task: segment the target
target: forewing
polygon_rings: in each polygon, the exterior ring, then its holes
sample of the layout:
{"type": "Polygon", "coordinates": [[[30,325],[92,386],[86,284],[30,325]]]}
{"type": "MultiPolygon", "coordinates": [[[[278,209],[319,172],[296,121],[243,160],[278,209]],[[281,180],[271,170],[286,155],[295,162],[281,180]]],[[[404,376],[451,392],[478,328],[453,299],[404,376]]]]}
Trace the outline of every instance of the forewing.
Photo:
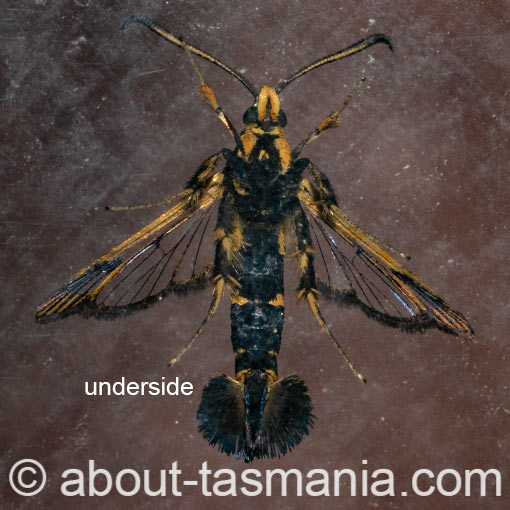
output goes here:
{"type": "Polygon", "coordinates": [[[222,174],[218,172],[211,176],[206,187],[200,190],[189,188],[169,201],[174,204],[166,212],[105,255],[77,273],[66,285],[37,308],[36,321],[49,322],[75,313],[103,318],[112,318],[149,307],[170,293],[184,293],[206,287],[210,280],[214,250],[214,235],[216,203],[221,195],[222,174]]]}
{"type": "Polygon", "coordinates": [[[322,200],[320,191],[307,179],[303,178],[300,185],[299,198],[308,218],[314,243],[315,261],[318,289],[321,297],[345,306],[357,306],[367,315],[389,326],[410,330],[420,330],[430,327],[435,327],[453,334],[472,338],[473,334],[472,328],[464,317],[450,306],[432,289],[398,262],[388,253],[391,249],[362,230],[349,219],[337,206],[322,200]]]}

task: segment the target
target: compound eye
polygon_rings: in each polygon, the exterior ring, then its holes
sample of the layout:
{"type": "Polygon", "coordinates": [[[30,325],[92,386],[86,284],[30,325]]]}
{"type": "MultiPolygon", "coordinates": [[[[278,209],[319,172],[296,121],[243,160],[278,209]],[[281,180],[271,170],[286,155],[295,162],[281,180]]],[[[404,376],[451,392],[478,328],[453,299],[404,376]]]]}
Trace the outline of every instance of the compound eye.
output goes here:
{"type": "Polygon", "coordinates": [[[249,107],[245,112],[243,116],[243,123],[246,124],[252,124],[257,122],[257,108],[255,107],[249,107]]]}
{"type": "Polygon", "coordinates": [[[287,119],[286,115],[283,110],[280,110],[278,118],[278,125],[282,127],[285,127],[287,123],[287,119]]]}

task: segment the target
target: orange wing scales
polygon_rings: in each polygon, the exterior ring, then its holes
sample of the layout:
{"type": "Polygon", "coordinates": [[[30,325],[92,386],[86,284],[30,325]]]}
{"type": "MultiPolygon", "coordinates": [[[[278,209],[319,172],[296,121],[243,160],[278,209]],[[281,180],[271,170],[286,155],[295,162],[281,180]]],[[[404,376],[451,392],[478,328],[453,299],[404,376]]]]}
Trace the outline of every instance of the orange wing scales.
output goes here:
{"type": "MultiPolygon", "coordinates": [[[[172,200],[176,204],[153,221],[88,266],[82,269],[60,290],[38,307],[36,314],[36,320],[45,320],[56,314],[66,313],[73,309],[86,300],[92,302],[103,289],[109,283],[122,273],[125,268],[147,249],[151,246],[150,242],[133,255],[123,260],[119,257],[138,244],[148,239],[154,239],[158,234],[164,236],[168,235],[192,217],[195,213],[208,209],[222,194],[221,186],[223,174],[219,172],[210,177],[209,185],[203,189],[196,190],[188,189],[176,195],[172,200]]],[[[219,157],[215,156],[208,161],[209,169],[213,169],[219,157]]]]}
{"type": "Polygon", "coordinates": [[[471,339],[473,338],[473,331],[467,320],[463,316],[440,298],[436,292],[407,269],[382,248],[375,238],[362,230],[350,220],[346,214],[333,204],[328,205],[320,198],[321,194],[308,179],[303,178],[300,186],[299,199],[313,215],[323,221],[351,246],[362,253],[365,260],[399,291],[404,299],[418,310],[433,318],[435,322],[453,333],[471,339]]]}

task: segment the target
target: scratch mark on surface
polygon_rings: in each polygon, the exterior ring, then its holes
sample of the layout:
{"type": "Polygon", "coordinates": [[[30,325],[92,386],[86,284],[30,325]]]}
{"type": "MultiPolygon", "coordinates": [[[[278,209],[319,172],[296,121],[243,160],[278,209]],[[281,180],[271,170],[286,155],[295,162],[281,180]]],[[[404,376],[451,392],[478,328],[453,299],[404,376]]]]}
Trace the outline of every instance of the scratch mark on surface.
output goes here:
{"type": "Polygon", "coordinates": [[[166,69],[162,68],[164,69],[160,69],[149,71],[143,72],[136,75],[137,76],[143,76],[156,73],[162,72],[166,70],[166,69]]]}

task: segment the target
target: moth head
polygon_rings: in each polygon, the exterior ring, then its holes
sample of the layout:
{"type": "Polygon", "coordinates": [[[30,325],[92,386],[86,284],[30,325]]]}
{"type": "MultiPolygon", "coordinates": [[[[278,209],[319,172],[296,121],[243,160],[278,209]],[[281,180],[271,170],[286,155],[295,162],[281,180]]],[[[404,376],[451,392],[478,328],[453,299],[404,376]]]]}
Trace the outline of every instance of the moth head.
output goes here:
{"type": "Polygon", "coordinates": [[[264,85],[256,98],[254,106],[251,107],[244,113],[243,120],[244,125],[254,124],[268,131],[277,126],[284,127],[287,123],[287,119],[285,113],[280,108],[280,101],[277,93],[274,88],[264,85]]]}
{"type": "Polygon", "coordinates": [[[199,430],[212,446],[218,446],[219,450],[229,455],[233,454],[249,463],[255,458],[272,458],[284,455],[300,442],[313,425],[312,405],[305,382],[296,375],[291,375],[276,382],[271,374],[263,370],[253,369],[245,372],[236,380],[222,374],[213,376],[204,388],[197,416],[199,423],[199,430]]]}

